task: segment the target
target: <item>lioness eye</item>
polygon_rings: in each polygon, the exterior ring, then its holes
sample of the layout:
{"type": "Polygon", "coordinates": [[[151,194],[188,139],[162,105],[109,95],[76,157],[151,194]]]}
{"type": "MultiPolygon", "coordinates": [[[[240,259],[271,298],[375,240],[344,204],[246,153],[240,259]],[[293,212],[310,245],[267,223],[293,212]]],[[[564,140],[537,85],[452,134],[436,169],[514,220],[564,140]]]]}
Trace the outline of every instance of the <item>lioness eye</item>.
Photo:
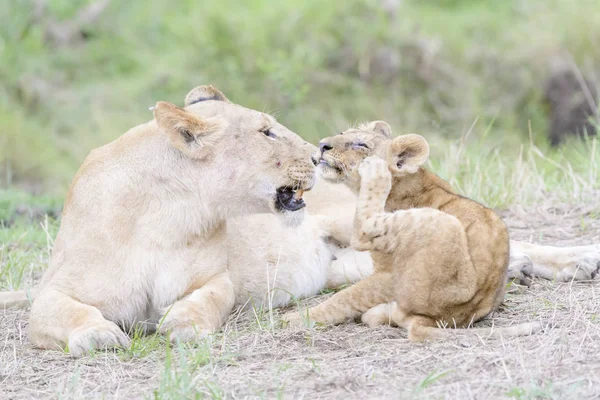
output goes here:
{"type": "Polygon", "coordinates": [[[367,149],[369,149],[369,147],[364,143],[355,143],[354,145],[355,147],[359,147],[367,149]]]}
{"type": "Polygon", "coordinates": [[[270,130],[272,129],[266,129],[261,131],[264,135],[268,137],[274,138],[278,137],[270,130]]]}

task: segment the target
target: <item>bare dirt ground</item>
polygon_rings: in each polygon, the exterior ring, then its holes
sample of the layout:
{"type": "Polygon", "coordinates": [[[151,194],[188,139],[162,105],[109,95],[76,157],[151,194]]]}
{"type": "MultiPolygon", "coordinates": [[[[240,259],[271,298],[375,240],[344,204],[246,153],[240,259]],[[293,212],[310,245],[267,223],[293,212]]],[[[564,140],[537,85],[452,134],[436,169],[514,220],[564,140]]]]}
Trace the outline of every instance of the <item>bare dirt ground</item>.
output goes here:
{"type": "MultiPolygon", "coordinates": [[[[163,340],[152,348],[152,341],[140,341],[142,347],[132,353],[144,354],[144,346],[149,347],[149,354],[131,357],[131,352],[122,353],[106,352],[76,360],[61,352],[34,350],[27,341],[27,311],[0,311],[0,399],[49,398],[261,398],[450,398],[585,399],[600,398],[600,279],[590,282],[557,283],[535,279],[532,286],[509,294],[501,309],[477,325],[482,326],[508,326],[522,322],[537,320],[554,325],[545,331],[528,337],[501,339],[463,336],[451,341],[423,344],[409,343],[403,330],[387,327],[369,329],[357,323],[329,328],[289,330],[277,328],[277,314],[247,312],[232,315],[223,332],[204,345],[167,350],[163,340]]],[[[568,245],[600,243],[600,207],[596,206],[570,206],[527,208],[514,207],[503,214],[514,239],[529,240],[545,244],[568,245]]],[[[312,304],[322,301],[322,297],[304,300],[302,304],[312,304]]]]}

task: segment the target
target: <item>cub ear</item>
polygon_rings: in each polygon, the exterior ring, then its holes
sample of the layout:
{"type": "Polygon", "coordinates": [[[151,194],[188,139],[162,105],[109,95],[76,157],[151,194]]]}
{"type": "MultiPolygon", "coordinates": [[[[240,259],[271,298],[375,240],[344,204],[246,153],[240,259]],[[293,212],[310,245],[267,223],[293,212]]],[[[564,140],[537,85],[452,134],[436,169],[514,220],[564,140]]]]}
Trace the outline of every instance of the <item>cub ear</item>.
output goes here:
{"type": "Polygon", "coordinates": [[[427,160],[429,155],[429,146],[427,142],[422,136],[415,134],[408,134],[397,137],[393,140],[391,146],[392,158],[391,162],[392,168],[395,172],[413,173],[417,172],[420,166],[424,164],[427,160]]]}
{"type": "Polygon", "coordinates": [[[223,128],[222,124],[218,119],[212,118],[200,118],[168,102],[159,101],[154,108],[154,117],[159,128],[166,133],[172,146],[176,148],[189,157],[196,159],[200,159],[207,155],[212,145],[219,139],[220,135],[216,135],[217,132],[222,132],[223,128]]]}
{"type": "Polygon", "coordinates": [[[212,100],[221,101],[225,102],[230,103],[226,96],[220,91],[211,85],[202,85],[204,86],[199,86],[193,89],[186,95],[184,103],[186,107],[192,104],[204,101],[212,100]]]}
{"type": "Polygon", "coordinates": [[[369,122],[363,126],[363,130],[370,131],[384,135],[386,137],[390,138],[391,136],[392,131],[390,125],[384,121],[373,121],[369,122]]]}

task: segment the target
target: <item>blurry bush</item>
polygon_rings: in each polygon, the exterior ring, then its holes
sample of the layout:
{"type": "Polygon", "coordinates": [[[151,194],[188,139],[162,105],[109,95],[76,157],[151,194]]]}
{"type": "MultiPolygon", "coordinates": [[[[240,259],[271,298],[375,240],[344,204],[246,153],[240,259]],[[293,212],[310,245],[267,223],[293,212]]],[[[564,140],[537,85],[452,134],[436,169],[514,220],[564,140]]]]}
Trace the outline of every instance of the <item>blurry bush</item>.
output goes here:
{"type": "Polygon", "coordinates": [[[147,0],[16,0],[5,2],[0,13],[0,182],[44,183],[45,188],[57,182],[62,189],[89,150],[123,133],[127,129],[152,117],[147,108],[159,99],[181,104],[187,91],[196,85],[210,83],[221,89],[235,102],[275,114],[285,124],[309,140],[332,134],[359,120],[386,119],[398,132],[411,131],[451,138],[461,137],[477,120],[472,135],[483,134],[510,151],[528,136],[541,146],[546,142],[547,122],[542,90],[552,60],[566,56],[592,81],[597,82],[600,57],[600,3],[596,0],[426,0],[328,0],[247,1],[147,0]]]}

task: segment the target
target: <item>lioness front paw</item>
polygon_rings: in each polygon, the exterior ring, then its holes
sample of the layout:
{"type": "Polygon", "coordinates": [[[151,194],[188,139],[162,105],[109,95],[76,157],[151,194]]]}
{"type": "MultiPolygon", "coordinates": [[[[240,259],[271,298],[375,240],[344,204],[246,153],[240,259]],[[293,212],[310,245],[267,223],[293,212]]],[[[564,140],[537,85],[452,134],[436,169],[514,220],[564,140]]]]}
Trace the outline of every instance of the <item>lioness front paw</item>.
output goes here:
{"type": "Polygon", "coordinates": [[[163,335],[168,336],[171,342],[191,342],[201,340],[215,331],[207,325],[202,321],[197,319],[198,313],[193,310],[194,304],[186,301],[180,301],[167,308],[162,310],[162,315],[158,325],[158,332],[163,335]]]}
{"type": "Polygon", "coordinates": [[[564,282],[574,280],[590,280],[595,278],[600,271],[600,245],[593,245],[591,246],[582,246],[578,248],[576,252],[567,262],[565,267],[564,267],[557,273],[556,280],[564,282]]]}
{"type": "Polygon", "coordinates": [[[187,321],[177,325],[173,326],[169,329],[161,330],[161,334],[167,335],[171,343],[184,342],[182,343],[197,342],[205,338],[213,332],[210,330],[198,328],[197,324],[192,321],[187,321]]]}
{"type": "Polygon", "coordinates": [[[368,185],[371,187],[381,187],[383,191],[388,193],[391,188],[391,175],[387,163],[379,157],[371,156],[364,159],[359,166],[359,173],[361,177],[361,185],[368,185]]]}
{"type": "Polygon", "coordinates": [[[130,342],[129,338],[115,323],[108,321],[97,321],[76,329],[70,333],[68,340],[68,349],[70,354],[74,357],[80,357],[88,354],[93,350],[102,350],[119,347],[128,347],[130,342]]]}

